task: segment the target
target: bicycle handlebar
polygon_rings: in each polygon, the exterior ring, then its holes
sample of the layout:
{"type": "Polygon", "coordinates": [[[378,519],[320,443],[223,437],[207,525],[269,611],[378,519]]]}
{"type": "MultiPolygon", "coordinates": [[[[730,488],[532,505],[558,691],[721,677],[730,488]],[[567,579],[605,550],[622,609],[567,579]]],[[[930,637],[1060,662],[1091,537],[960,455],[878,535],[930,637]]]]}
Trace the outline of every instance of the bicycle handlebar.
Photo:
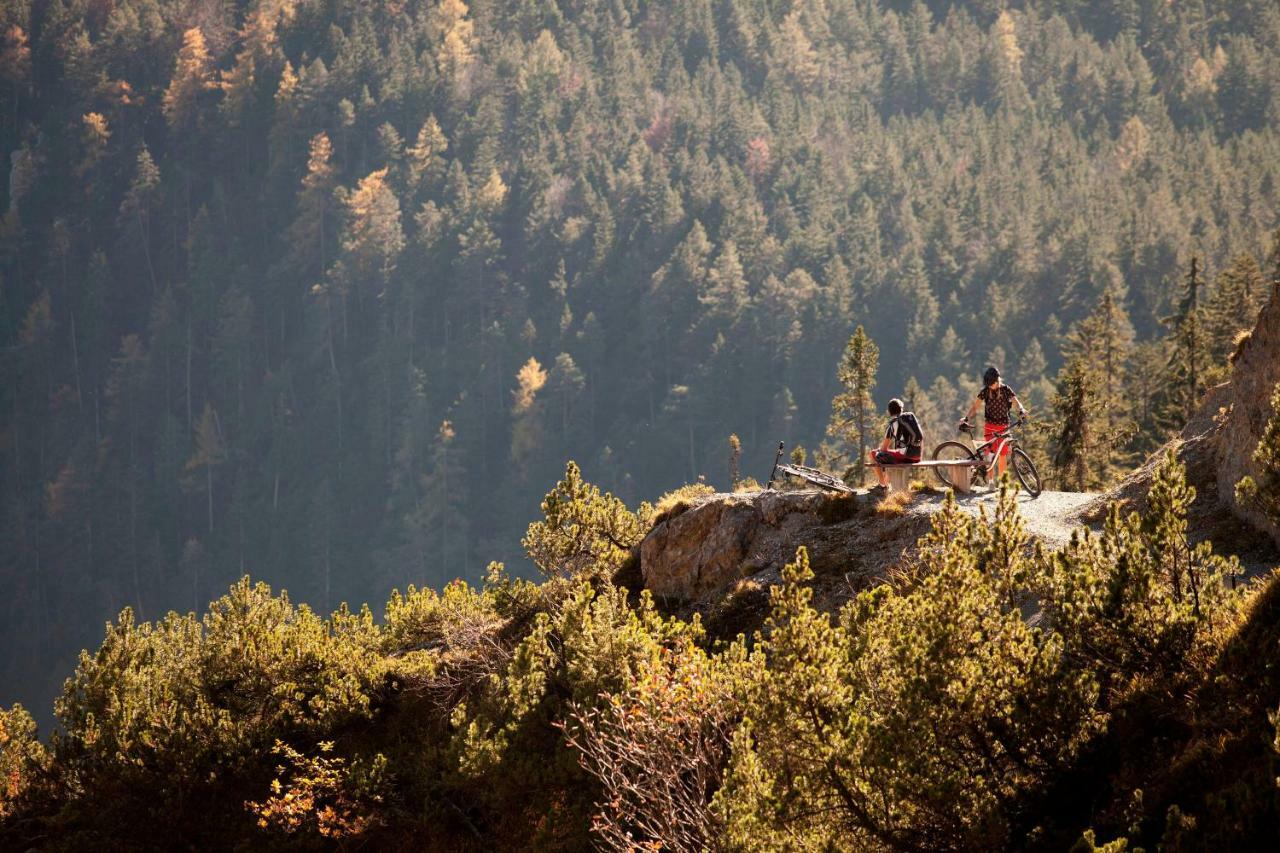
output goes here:
{"type": "MultiPolygon", "coordinates": [[[[1029,417],[1023,415],[1016,421],[1005,426],[1000,432],[1006,433],[1010,430],[1023,426],[1029,421],[1029,417]]],[[[966,418],[961,420],[958,429],[963,432],[967,432],[972,434],[976,434],[976,428],[966,418]]]]}

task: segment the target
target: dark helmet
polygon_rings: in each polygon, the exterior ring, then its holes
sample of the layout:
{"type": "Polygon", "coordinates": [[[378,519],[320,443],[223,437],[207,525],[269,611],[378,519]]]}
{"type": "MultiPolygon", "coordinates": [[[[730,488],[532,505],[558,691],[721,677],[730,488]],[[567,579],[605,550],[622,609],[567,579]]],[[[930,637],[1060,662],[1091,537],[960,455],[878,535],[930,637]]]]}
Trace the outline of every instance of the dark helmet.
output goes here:
{"type": "Polygon", "coordinates": [[[1001,375],[999,370],[994,366],[989,366],[984,373],[983,377],[984,385],[989,385],[1000,379],[1001,375]]]}
{"type": "Polygon", "coordinates": [[[895,417],[901,414],[903,410],[903,403],[900,399],[894,398],[889,401],[887,408],[889,414],[895,417]]]}

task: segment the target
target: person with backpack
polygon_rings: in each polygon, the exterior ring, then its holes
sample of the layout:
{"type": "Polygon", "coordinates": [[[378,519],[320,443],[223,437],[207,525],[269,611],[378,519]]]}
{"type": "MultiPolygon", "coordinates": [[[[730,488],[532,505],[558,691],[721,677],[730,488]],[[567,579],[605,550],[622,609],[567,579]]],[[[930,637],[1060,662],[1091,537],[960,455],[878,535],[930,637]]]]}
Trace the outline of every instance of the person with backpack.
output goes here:
{"type": "Polygon", "coordinates": [[[871,491],[886,491],[889,484],[888,475],[882,466],[893,464],[915,464],[921,460],[924,437],[919,421],[914,413],[903,411],[904,405],[902,400],[894,398],[887,404],[887,410],[890,417],[885,435],[877,449],[868,452],[868,461],[875,469],[879,485],[871,491]]]}
{"type": "MultiPolygon", "coordinates": [[[[1021,417],[1025,418],[1027,413],[1013,389],[1002,382],[999,369],[994,366],[989,366],[984,373],[983,380],[984,386],[959,425],[961,431],[969,427],[969,419],[974,416],[980,403],[984,405],[984,441],[989,441],[998,433],[1009,428],[1012,407],[1016,404],[1021,417]]],[[[990,483],[996,483],[1005,470],[1010,450],[1009,444],[1005,443],[999,456],[995,461],[995,476],[990,479],[990,483]]]]}

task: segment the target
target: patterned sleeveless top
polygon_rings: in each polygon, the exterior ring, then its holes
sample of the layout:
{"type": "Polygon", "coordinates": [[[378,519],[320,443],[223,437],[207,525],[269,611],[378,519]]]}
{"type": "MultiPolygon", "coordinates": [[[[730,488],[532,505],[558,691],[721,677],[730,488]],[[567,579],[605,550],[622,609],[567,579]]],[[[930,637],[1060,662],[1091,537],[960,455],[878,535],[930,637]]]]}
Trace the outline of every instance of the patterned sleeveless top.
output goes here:
{"type": "Polygon", "coordinates": [[[1002,383],[995,389],[984,387],[979,393],[977,397],[985,402],[984,416],[987,423],[1003,425],[1008,425],[1013,398],[1017,395],[1009,386],[1002,383]]]}

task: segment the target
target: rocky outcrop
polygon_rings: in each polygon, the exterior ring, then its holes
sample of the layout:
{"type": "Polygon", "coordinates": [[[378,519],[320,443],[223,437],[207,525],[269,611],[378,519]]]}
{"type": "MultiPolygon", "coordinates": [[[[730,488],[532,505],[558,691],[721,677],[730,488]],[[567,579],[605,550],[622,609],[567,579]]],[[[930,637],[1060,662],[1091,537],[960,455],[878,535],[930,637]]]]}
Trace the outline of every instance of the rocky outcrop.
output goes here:
{"type": "MultiPolygon", "coordinates": [[[[745,602],[760,614],[767,608],[767,589],[780,581],[783,566],[794,559],[798,548],[805,547],[814,576],[814,605],[831,611],[860,591],[883,581],[912,560],[920,537],[928,531],[945,497],[941,491],[931,488],[915,493],[909,503],[881,506],[881,498],[862,492],[840,495],[809,491],[762,491],[708,496],[658,522],[639,546],[638,568],[642,585],[666,604],[703,611],[711,621],[726,598],[745,602]]],[[[1027,533],[1048,547],[1061,547],[1078,527],[1088,524],[1081,516],[1096,495],[1046,492],[1035,499],[1022,495],[1018,500],[1027,533]]],[[[958,503],[961,510],[974,515],[993,513],[997,495],[988,492],[963,496],[958,503]]],[[[735,619],[729,637],[743,628],[743,620],[735,619]]]]}
{"type": "Polygon", "coordinates": [[[802,532],[821,525],[819,512],[829,498],[818,492],[765,491],[737,494],[710,495],[686,510],[657,524],[640,544],[640,566],[645,588],[662,598],[673,600],[690,600],[725,587],[739,579],[791,558],[802,541],[802,532]]]}
{"type": "Polygon", "coordinates": [[[1267,422],[1273,415],[1269,401],[1280,376],[1280,292],[1273,291],[1252,332],[1242,340],[1231,359],[1232,365],[1229,381],[1208,390],[1201,404],[1179,435],[1101,501],[1105,504],[1117,499],[1132,509],[1142,511],[1154,468],[1166,452],[1172,449],[1186,468],[1188,480],[1196,488],[1197,497],[1189,512],[1193,541],[1208,539],[1227,546],[1242,557],[1263,565],[1272,562],[1280,542],[1280,528],[1260,513],[1236,502],[1235,486],[1244,475],[1257,475],[1252,456],[1267,422]]]}
{"type": "Polygon", "coordinates": [[[1280,290],[1273,290],[1270,300],[1264,308],[1252,333],[1241,342],[1232,358],[1233,365],[1230,380],[1219,395],[1210,394],[1202,414],[1213,416],[1225,409],[1221,417],[1223,425],[1215,431],[1213,442],[1217,464],[1218,495],[1238,517],[1259,529],[1268,532],[1280,546],[1280,526],[1253,509],[1238,504],[1235,498],[1235,485],[1245,475],[1258,476],[1252,456],[1267,422],[1275,415],[1270,404],[1273,391],[1280,380],[1280,290]]]}

